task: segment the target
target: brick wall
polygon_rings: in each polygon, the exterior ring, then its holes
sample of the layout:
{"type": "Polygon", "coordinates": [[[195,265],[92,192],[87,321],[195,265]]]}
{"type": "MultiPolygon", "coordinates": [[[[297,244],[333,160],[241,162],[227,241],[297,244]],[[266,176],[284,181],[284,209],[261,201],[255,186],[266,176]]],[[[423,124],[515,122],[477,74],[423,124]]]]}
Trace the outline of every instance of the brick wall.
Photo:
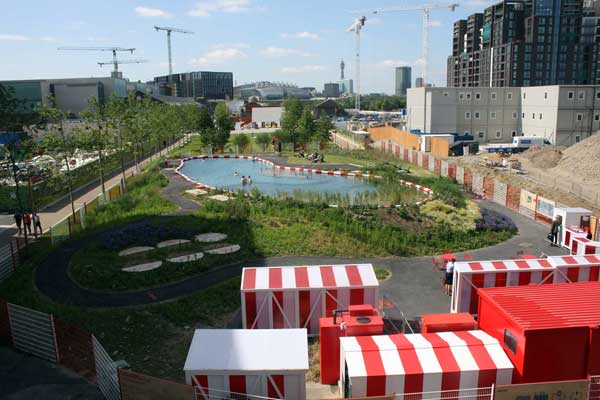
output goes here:
{"type": "Polygon", "coordinates": [[[473,182],[473,177],[472,172],[468,169],[464,169],[464,184],[469,190],[472,188],[473,182]]]}
{"type": "Polygon", "coordinates": [[[404,147],[403,156],[403,160],[408,162],[409,156],[409,149],[405,148],[404,147]]]}
{"type": "Polygon", "coordinates": [[[490,176],[486,176],[484,177],[483,186],[484,190],[485,188],[486,197],[489,198],[493,198],[494,194],[494,178],[490,176]]]}
{"type": "Polygon", "coordinates": [[[449,163],[448,166],[448,177],[452,179],[456,179],[456,170],[457,166],[454,164],[449,163]]]}
{"type": "Polygon", "coordinates": [[[520,196],[521,190],[519,187],[515,187],[508,185],[507,188],[506,200],[506,205],[508,208],[518,212],[519,211],[520,203],[520,196]]]}
{"type": "Polygon", "coordinates": [[[436,158],[435,160],[434,167],[434,173],[438,174],[436,175],[441,175],[441,160],[436,158]]]}

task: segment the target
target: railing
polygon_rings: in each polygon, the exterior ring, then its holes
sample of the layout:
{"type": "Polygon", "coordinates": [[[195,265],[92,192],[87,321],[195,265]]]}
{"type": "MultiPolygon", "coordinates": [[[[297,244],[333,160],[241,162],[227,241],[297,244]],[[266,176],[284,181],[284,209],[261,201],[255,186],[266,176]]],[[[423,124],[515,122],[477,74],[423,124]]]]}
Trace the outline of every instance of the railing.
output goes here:
{"type": "Polygon", "coordinates": [[[14,273],[25,257],[27,252],[28,241],[28,237],[17,237],[10,239],[9,243],[1,247],[0,248],[0,283],[6,279],[14,273]]]}
{"type": "Polygon", "coordinates": [[[394,400],[493,400],[494,394],[494,385],[488,387],[468,389],[456,390],[438,391],[402,394],[396,395],[391,398],[394,400]]]}
{"type": "Polygon", "coordinates": [[[194,400],[227,400],[231,399],[238,400],[278,400],[278,398],[267,397],[226,391],[210,388],[198,387],[194,387],[195,391],[195,395],[194,400]]]}
{"type": "Polygon", "coordinates": [[[96,370],[96,375],[97,383],[101,391],[107,400],[121,400],[118,372],[118,367],[97,339],[92,334],[92,339],[96,370]]]}
{"type": "Polygon", "coordinates": [[[32,354],[52,362],[59,362],[59,357],[56,344],[53,316],[48,314],[33,310],[13,304],[8,303],[8,309],[10,328],[13,346],[17,349],[26,353],[32,354]]]}

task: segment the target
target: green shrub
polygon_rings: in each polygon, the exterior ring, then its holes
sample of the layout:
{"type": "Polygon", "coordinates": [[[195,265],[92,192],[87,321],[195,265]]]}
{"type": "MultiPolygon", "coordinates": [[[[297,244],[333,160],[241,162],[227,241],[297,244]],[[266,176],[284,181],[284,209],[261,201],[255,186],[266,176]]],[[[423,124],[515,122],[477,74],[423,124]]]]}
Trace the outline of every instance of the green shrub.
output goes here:
{"type": "Polygon", "coordinates": [[[465,207],[461,208],[456,207],[441,200],[435,200],[424,204],[421,208],[421,215],[427,217],[435,224],[445,228],[449,231],[460,232],[468,232],[476,229],[476,221],[481,218],[481,214],[479,208],[476,203],[470,201],[466,203],[465,207]]]}

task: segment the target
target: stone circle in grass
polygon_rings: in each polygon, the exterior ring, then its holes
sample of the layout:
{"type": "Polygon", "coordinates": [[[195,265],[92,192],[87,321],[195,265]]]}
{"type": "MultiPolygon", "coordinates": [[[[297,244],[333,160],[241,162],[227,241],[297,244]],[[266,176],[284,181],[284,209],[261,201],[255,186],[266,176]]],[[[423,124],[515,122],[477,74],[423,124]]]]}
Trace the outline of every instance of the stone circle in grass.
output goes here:
{"type": "Polygon", "coordinates": [[[217,255],[230,254],[238,251],[242,248],[239,245],[235,244],[236,245],[232,245],[218,248],[209,250],[206,251],[206,253],[217,255]]]}
{"type": "Polygon", "coordinates": [[[167,260],[168,262],[177,263],[185,263],[200,260],[205,255],[201,252],[195,252],[197,253],[192,253],[175,257],[169,258],[167,260]]]}
{"type": "Polygon", "coordinates": [[[145,272],[153,270],[158,268],[162,265],[162,261],[155,261],[153,262],[146,263],[142,264],[139,264],[134,266],[123,268],[122,271],[127,272],[145,272]]]}
{"type": "Polygon", "coordinates": [[[161,242],[157,244],[157,248],[162,248],[180,245],[183,244],[190,243],[190,240],[184,239],[172,239],[170,240],[166,240],[161,242]]]}
{"type": "Polygon", "coordinates": [[[197,235],[195,237],[196,241],[204,243],[208,243],[217,242],[221,241],[227,238],[227,234],[211,232],[210,233],[206,233],[197,235]]]}
{"type": "Polygon", "coordinates": [[[135,246],[123,250],[118,253],[119,256],[127,256],[129,255],[136,254],[149,251],[154,250],[154,247],[150,246],[135,246]]]}

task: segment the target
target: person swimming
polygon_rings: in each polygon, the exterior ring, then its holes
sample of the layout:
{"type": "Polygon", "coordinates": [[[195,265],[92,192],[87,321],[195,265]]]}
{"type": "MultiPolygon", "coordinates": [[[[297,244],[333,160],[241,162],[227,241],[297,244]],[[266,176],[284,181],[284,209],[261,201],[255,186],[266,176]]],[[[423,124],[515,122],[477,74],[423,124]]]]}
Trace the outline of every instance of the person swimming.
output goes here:
{"type": "Polygon", "coordinates": [[[244,176],[242,176],[241,180],[241,184],[244,185],[248,184],[247,183],[246,177],[244,176]]]}
{"type": "Polygon", "coordinates": [[[238,171],[234,171],[233,175],[235,176],[239,176],[239,172],[238,171]]]}
{"type": "Polygon", "coordinates": [[[252,180],[251,176],[248,176],[247,180],[247,184],[252,184],[252,180]]]}

